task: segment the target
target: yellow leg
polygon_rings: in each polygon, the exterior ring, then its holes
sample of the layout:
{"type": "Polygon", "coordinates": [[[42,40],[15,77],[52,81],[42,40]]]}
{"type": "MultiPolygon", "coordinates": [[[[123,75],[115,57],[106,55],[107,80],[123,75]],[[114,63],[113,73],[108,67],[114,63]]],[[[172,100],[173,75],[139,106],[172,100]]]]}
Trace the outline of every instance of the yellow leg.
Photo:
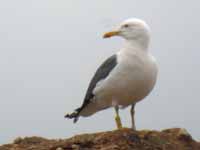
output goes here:
{"type": "Polygon", "coordinates": [[[135,105],[134,103],[131,107],[130,113],[131,113],[132,127],[133,130],[136,130],[135,121],[135,117],[134,119],[135,113],[135,109],[134,111],[135,105]]]}
{"type": "Polygon", "coordinates": [[[119,114],[119,109],[116,105],[115,110],[116,115],[115,120],[116,124],[118,129],[122,129],[122,125],[121,120],[119,114]]]}

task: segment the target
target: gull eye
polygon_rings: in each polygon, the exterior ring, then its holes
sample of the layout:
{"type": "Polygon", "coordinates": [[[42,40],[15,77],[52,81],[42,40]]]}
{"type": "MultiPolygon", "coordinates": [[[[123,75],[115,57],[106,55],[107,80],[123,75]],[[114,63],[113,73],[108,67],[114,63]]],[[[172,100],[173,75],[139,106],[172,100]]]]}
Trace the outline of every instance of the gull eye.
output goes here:
{"type": "Polygon", "coordinates": [[[127,28],[130,26],[127,24],[125,24],[124,27],[127,28]]]}

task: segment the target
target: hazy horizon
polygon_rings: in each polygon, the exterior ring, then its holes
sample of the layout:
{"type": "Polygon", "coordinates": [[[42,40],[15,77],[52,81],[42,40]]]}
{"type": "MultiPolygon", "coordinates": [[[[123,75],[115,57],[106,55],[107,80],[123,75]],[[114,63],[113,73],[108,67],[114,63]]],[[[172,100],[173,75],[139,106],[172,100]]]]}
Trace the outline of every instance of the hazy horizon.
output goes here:
{"type": "MultiPolygon", "coordinates": [[[[115,129],[114,114],[113,108],[98,113],[88,118],[80,118],[76,125],[73,122],[64,118],[65,113],[70,112],[81,105],[89,82],[94,73],[103,60],[119,50],[123,43],[122,38],[114,38],[106,40],[102,39],[102,34],[107,31],[125,19],[132,17],[140,18],[146,21],[150,25],[152,35],[151,44],[149,51],[156,57],[159,65],[159,72],[157,84],[153,91],[147,98],[136,105],[136,123],[137,129],[150,129],[159,130],[167,128],[178,127],[186,128],[194,138],[200,140],[200,133],[199,129],[200,121],[198,115],[200,111],[199,107],[200,73],[199,67],[200,63],[200,48],[199,44],[200,38],[200,21],[199,17],[200,9],[200,2],[196,1],[176,0],[160,1],[156,0],[148,1],[143,0],[137,1],[116,1],[112,0],[92,1],[82,1],[78,0],[74,1],[62,0],[57,1],[49,0],[10,0],[6,1],[0,1],[0,115],[0,144],[7,143],[19,136],[41,136],[49,138],[64,138],[83,133],[105,131],[115,129]]],[[[124,126],[131,126],[129,108],[120,112],[124,126]]]]}

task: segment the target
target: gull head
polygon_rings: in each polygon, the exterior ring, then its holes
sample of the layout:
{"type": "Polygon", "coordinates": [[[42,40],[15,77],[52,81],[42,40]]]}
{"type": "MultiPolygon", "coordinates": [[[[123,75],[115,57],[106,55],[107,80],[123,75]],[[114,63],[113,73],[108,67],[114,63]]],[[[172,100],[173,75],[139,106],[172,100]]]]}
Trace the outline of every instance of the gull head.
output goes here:
{"type": "Polygon", "coordinates": [[[131,18],[124,21],[119,25],[111,31],[104,34],[103,37],[106,38],[107,38],[115,36],[119,36],[123,38],[128,41],[132,41],[132,43],[136,43],[144,45],[142,46],[147,46],[149,42],[150,38],[150,29],[148,25],[142,20],[134,18],[131,18]]]}

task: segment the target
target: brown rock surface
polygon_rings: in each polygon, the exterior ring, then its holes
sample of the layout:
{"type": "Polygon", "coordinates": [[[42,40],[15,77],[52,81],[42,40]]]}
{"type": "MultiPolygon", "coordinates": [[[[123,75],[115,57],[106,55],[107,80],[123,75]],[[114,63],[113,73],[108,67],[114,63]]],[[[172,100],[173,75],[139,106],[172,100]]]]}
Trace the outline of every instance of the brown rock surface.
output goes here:
{"type": "Polygon", "coordinates": [[[200,150],[200,142],[195,142],[185,129],[174,128],[172,129],[168,129],[161,131],[152,131],[146,130],[138,131],[134,131],[130,129],[124,128],[125,129],[112,131],[90,134],[86,134],[78,135],[68,139],[50,140],[38,137],[34,137],[18,138],[11,144],[7,144],[2,146],[0,146],[0,150],[200,150]]]}

